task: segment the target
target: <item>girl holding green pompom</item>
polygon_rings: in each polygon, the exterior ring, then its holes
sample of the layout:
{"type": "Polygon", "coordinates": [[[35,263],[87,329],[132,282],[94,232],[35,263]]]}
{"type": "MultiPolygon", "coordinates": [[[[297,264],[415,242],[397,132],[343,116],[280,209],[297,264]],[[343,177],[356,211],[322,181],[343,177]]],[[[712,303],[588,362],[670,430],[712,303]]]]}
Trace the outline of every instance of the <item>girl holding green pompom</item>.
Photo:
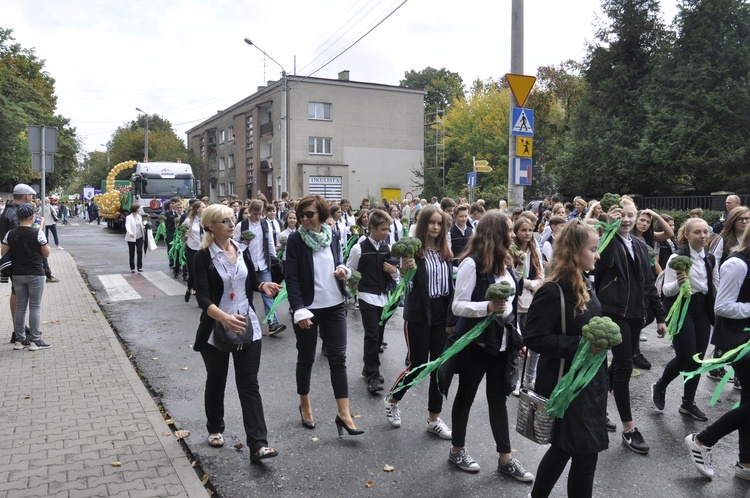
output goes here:
{"type": "MultiPolygon", "coordinates": [[[[665,273],[663,292],[665,299],[665,307],[669,308],[675,302],[683,284],[689,280],[691,295],[684,321],[673,338],[673,342],[676,356],[666,366],[660,378],[652,387],[652,401],[656,408],[663,411],[665,404],[665,395],[667,386],[680,375],[680,371],[693,371],[699,366],[692,357],[697,353],[702,357],[707,349],[711,327],[714,321],[714,301],[719,282],[719,274],[714,255],[704,250],[709,237],[709,229],[707,223],[699,218],[691,218],[685,223],[683,232],[678,241],[683,247],[670,257],[665,273]],[[678,256],[688,256],[692,262],[689,272],[675,271],[670,263],[678,256]]],[[[685,382],[682,400],[679,412],[702,421],[708,420],[706,416],[696,405],[694,400],[700,377],[696,376],[685,382]]]]}
{"type": "MultiPolygon", "coordinates": [[[[598,232],[589,225],[574,220],[565,224],[556,237],[550,269],[546,283],[536,292],[529,308],[524,334],[524,343],[526,347],[539,353],[535,392],[548,399],[558,382],[561,361],[565,360],[565,372],[570,369],[582,338],[583,328],[594,317],[602,315],[601,306],[583,272],[593,270],[599,255],[597,250],[599,242],[598,232]],[[565,336],[562,332],[560,293],[562,289],[564,300],[565,336]]],[[[594,378],[571,402],[562,418],[556,421],[552,443],[539,464],[536,480],[530,496],[537,498],[549,496],[567,464],[572,459],[567,486],[568,496],[591,497],[599,452],[608,448],[608,437],[606,429],[607,387],[606,361],[603,361],[594,378]]],[[[591,346],[590,353],[597,354],[601,349],[591,346]]]]}

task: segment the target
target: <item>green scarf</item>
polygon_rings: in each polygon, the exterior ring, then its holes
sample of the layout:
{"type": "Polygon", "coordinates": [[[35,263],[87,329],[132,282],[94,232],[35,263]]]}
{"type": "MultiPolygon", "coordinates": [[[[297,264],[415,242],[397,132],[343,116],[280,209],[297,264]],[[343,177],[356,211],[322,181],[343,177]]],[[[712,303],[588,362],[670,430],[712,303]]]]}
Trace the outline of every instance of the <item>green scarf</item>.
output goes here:
{"type": "Polygon", "coordinates": [[[323,223],[320,232],[310,231],[302,227],[299,228],[298,231],[306,245],[311,248],[315,253],[329,247],[332,241],[332,230],[327,224],[323,223]]]}

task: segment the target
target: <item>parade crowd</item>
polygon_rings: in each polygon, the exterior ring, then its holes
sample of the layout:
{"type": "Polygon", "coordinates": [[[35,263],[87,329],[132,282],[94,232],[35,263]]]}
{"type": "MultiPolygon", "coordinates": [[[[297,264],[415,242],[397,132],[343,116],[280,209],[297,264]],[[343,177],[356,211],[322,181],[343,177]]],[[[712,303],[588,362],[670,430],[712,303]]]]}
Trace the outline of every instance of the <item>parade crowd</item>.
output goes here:
{"type": "MultiPolygon", "coordinates": [[[[702,374],[727,381],[742,393],[739,406],[685,440],[687,454],[702,476],[713,478],[712,448],[718,440],[737,430],[740,447],[734,476],[750,481],[750,405],[744,391],[750,384],[750,358],[745,355],[750,338],[750,211],[736,195],[727,196],[725,214],[711,227],[697,210],[678,228],[671,217],[637,207],[631,198],[618,195],[615,201],[576,199],[563,205],[556,196],[544,200],[537,211],[508,210],[503,201],[497,209],[463,199],[363,200],[355,211],[348,199],[328,200],[315,194],[292,201],[285,192],[279,200],[225,198],[213,204],[207,199],[172,198],[155,224],[134,203],[125,222],[131,272],[142,271],[142,254],[151,225],[166,242],[168,262],[174,278],[186,281],[185,302],[195,299],[202,312],[193,349],[201,354],[206,370],[205,408],[209,446],[224,447],[224,394],[231,357],[252,463],[280,454],[269,443],[258,378],[263,335],[276,336],[287,330],[276,312],[289,310],[297,349],[296,380],[301,428],[316,430],[312,406],[324,395],[310,392],[312,368],[320,349],[328,364],[336,409],[335,424],[339,435],[363,436],[350,412],[346,315],[354,309],[362,318],[364,349],[361,371],[368,392],[383,399],[383,421],[397,430],[403,423],[400,406],[407,391],[421,380],[422,367],[439,359],[440,367],[429,373],[424,429],[450,443],[448,460],[467,473],[481,470],[465,445],[469,415],[481,381],[485,380],[490,432],[496,443],[498,473],[532,485],[529,497],[548,497],[568,464],[567,495],[591,497],[599,453],[609,447],[608,432],[620,431],[623,446],[642,455],[651,450],[632,415],[630,383],[634,370],[655,368],[640,350],[646,326],[656,322],[658,336],[673,343],[674,357],[664,366],[650,393],[655,410],[666,410],[666,390],[681,388],[675,380],[688,373],[677,412],[702,422],[709,419],[694,400],[702,374]],[[592,367],[555,421],[550,446],[532,474],[512,453],[507,401],[528,392],[553,400],[556,387],[584,356],[592,367]],[[393,312],[404,315],[405,370],[392,380],[381,376],[379,356],[387,346],[384,330],[393,312]],[[588,341],[587,330],[601,317],[616,325],[621,341],[612,347],[588,341]],[[263,319],[254,309],[253,294],[260,293],[264,308],[263,319]],[[607,399],[613,396],[617,414],[607,414],[607,399]],[[501,296],[492,293],[503,286],[513,290],[501,296]],[[443,418],[444,408],[450,411],[450,424],[443,418]],[[472,341],[455,345],[470,333],[472,341]],[[714,364],[701,363],[712,356],[714,364]]],[[[25,243],[35,243],[34,273],[43,280],[46,237],[31,228],[33,189],[18,186],[19,198],[5,208],[16,211],[25,243]]],[[[14,342],[22,348],[37,340],[38,326],[35,310],[31,297],[31,332],[24,332],[25,314],[16,312],[14,342]]],[[[19,251],[18,238],[3,231],[2,253],[19,251]]],[[[12,276],[23,305],[30,299],[26,279],[12,276]]]]}

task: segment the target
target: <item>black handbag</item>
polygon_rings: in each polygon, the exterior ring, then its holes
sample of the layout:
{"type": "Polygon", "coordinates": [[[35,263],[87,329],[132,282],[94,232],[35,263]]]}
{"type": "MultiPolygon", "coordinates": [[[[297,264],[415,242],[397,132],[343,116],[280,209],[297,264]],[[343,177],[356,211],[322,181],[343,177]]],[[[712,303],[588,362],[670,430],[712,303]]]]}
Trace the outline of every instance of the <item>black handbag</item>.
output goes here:
{"type": "Polygon", "coordinates": [[[0,276],[6,279],[12,275],[12,264],[11,253],[10,248],[0,259],[0,276]]]}
{"type": "Polygon", "coordinates": [[[241,351],[245,346],[253,341],[253,327],[249,316],[245,316],[246,324],[245,331],[239,334],[231,330],[225,325],[217,320],[214,322],[213,331],[213,338],[214,346],[222,351],[229,352],[241,351]]]}
{"type": "Polygon", "coordinates": [[[284,280],[285,276],[281,264],[279,260],[273,257],[271,268],[271,281],[277,284],[281,284],[284,280]]]}
{"type": "MultiPolygon", "coordinates": [[[[516,431],[528,439],[539,444],[549,444],[553,437],[555,419],[544,411],[547,399],[531,390],[523,387],[520,391],[516,425],[516,431]]],[[[563,291],[557,283],[560,293],[562,335],[566,335],[565,303],[563,291]]],[[[560,364],[558,382],[562,379],[566,359],[561,359],[560,364]]],[[[525,379],[526,361],[525,357],[521,379],[525,379]]]]}

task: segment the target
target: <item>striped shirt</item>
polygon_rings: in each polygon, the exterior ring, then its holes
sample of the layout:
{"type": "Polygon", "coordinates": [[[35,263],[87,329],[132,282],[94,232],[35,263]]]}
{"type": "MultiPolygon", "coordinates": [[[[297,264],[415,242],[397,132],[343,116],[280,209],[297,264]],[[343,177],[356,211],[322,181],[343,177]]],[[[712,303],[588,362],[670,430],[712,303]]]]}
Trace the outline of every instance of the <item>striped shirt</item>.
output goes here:
{"type": "Polygon", "coordinates": [[[428,298],[436,298],[450,295],[450,280],[452,277],[452,266],[449,260],[448,262],[441,261],[440,253],[437,249],[427,249],[425,252],[425,269],[427,274],[428,298]]]}

